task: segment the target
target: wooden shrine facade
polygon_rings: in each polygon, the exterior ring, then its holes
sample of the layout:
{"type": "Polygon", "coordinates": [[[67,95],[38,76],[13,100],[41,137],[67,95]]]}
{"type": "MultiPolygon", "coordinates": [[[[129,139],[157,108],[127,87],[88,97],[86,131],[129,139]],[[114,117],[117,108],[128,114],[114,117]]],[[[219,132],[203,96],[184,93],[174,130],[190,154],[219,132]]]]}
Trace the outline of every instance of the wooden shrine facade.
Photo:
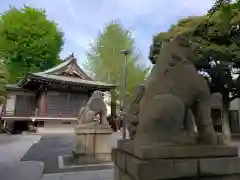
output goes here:
{"type": "MultiPolygon", "coordinates": [[[[95,90],[106,91],[111,91],[113,96],[116,85],[108,84],[96,81],[95,81],[89,76],[78,66],[76,58],[72,55],[58,65],[52,68],[43,72],[33,73],[28,73],[18,84],[14,85],[7,85],[6,88],[8,92],[8,97],[3,114],[3,118],[5,120],[14,118],[14,120],[23,120],[23,117],[31,117],[33,118],[38,117],[43,119],[43,117],[50,118],[76,118],[80,107],[84,106],[95,90]]],[[[115,101],[112,103],[113,111],[114,109],[115,101]]]]}

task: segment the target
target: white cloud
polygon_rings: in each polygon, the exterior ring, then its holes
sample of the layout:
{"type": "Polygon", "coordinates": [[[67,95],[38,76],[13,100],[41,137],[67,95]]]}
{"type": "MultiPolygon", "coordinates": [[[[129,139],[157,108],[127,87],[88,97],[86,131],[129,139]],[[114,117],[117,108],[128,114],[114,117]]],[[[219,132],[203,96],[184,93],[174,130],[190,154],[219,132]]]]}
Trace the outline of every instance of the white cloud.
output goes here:
{"type": "Polygon", "coordinates": [[[0,12],[7,9],[9,4],[14,5],[18,7],[24,4],[29,4],[33,6],[46,9],[47,13],[49,19],[54,20],[59,24],[60,28],[64,31],[66,40],[62,54],[63,57],[68,55],[70,53],[74,52],[80,60],[82,62],[84,58],[86,50],[90,41],[96,37],[98,33],[102,28],[104,24],[114,19],[120,19],[124,26],[132,31],[137,43],[136,44],[143,53],[144,57],[146,58],[148,53],[148,49],[150,45],[152,37],[156,32],[167,30],[171,24],[176,23],[178,19],[184,17],[192,15],[200,15],[205,13],[213,4],[213,0],[174,0],[170,1],[162,0],[86,0],[37,0],[2,0],[0,3],[0,12]]]}

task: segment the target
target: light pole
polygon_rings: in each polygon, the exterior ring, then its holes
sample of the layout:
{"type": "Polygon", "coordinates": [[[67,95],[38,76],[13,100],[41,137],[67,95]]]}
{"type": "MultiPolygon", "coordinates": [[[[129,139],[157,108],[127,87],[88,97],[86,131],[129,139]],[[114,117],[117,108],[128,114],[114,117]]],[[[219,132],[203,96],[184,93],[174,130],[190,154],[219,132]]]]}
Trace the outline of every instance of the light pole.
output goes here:
{"type": "MultiPolygon", "coordinates": [[[[123,111],[125,117],[126,109],[126,104],[127,88],[126,90],[127,86],[127,57],[131,52],[130,50],[124,49],[120,51],[121,52],[119,53],[124,55],[124,90],[123,105],[123,111]]],[[[122,137],[124,141],[126,138],[126,122],[124,121],[124,117],[123,120],[123,130],[122,134],[123,132],[122,137]]]]}

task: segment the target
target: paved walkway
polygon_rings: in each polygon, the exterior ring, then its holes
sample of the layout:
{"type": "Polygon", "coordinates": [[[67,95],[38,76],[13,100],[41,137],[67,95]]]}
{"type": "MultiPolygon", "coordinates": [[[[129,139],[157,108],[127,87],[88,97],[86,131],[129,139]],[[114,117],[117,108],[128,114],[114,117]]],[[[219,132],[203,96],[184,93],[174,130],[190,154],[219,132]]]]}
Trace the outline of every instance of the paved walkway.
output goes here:
{"type": "MultiPolygon", "coordinates": [[[[60,134],[58,135],[43,135],[40,141],[36,144],[31,147],[21,160],[24,161],[40,161],[44,162],[44,174],[57,173],[61,173],[66,172],[83,170],[83,168],[60,169],[59,170],[58,160],[58,156],[69,155],[71,155],[75,142],[75,135],[73,134],[60,134]]],[[[117,143],[117,140],[121,138],[121,132],[117,132],[112,134],[112,136],[111,143],[112,147],[116,147],[117,143]]],[[[84,170],[102,170],[107,168],[101,167],[96,168],[92,169],[93,168],[84,168],[84,170]]]]}
{"type": "Polygon", "coordinates": [[[39,141],[41,137],[40,135],[12,135],[0,134],[0,163],[5,162],[9,162],[20,161],[20,159],[24,156],[31,146],[39,141]]]}
{"type": "MultiPolygon", "coordinates": [[[[36,156],[33,158],[36,160],[45,160],[50,158],[51,163],[56,163],[58,162],[52,161],[51,156],[56,157],[60,154],[68,153],[72,150],[73,140],[74,140],[73,135],[68,134],[64,135],[59,135],[55,136],[49,135],[47,136],[43,135],[43,136],[35,134],[33,135],[8,135],[2,134],[0,137],[0,163],[13,162],[24,160],[27,156],[30,157],[36,156]],[[40,139],[45,139],[43,144],[40,139]]],[[[101,170],[100,169],[93,171],[83,171],[69,172],[54,174],[44,174],[42,180],[113,180],[113,169],[101,170]]],[[[117,139],[121,139],[121,132],[116,132],[118,133],[113,133],[112,138],[112,146],[115,147],[117,143],[117,139]]],[[[44,173],[49,173],[48,171],[44,173]]]]}
{"type": "Polygon", "coordinates": [[[100,171],[84,171],[71,173],[57,174],[48,174],[44,175],[42,180],[113,180],[113,170],[102,170],[100,171]]]}

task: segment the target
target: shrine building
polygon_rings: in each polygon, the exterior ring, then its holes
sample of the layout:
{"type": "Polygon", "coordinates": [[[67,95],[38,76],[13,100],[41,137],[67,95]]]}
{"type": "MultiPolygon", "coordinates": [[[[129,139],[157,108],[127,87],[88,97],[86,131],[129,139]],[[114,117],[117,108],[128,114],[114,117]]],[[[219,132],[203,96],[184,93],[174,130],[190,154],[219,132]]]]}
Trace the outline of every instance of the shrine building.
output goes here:
{"type": "MultiPolygon", "coordinates": [[[[5,106],[4,112],[2,118],[5,122],[12,121],[20,123],[27,122],[36,122],[37,126],[37,131],[41,133],[52,133],[73,132],[76,125],[78,112],[81,107],[85,105],[95,90],[106,91],[111,92],[113,97],[115,91],[116,85],[96,81],[84,72],[82,68],[77,64],[77,60],[72,54],[60,64],[52,68],[42,72],[34,73],[29,73],[20,81],[16,84],[10,84],[5,87],[8,93],[8,97],[5,106]]],[[[114,106],[116,102],[112,102],[111,106],[113,112],[116,108],[114,106]]]]}

